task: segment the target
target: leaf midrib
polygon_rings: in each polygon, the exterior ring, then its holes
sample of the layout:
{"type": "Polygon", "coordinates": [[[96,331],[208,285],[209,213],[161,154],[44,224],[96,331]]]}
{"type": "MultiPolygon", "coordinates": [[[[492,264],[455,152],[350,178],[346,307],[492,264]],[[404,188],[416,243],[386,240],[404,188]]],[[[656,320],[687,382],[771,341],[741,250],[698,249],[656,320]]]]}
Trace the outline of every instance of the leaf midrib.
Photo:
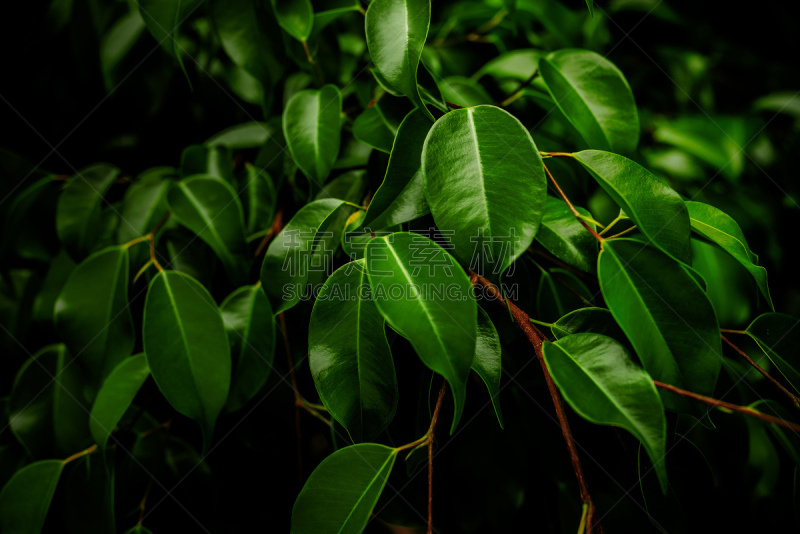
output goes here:
{"type": "Polygon", "coordinates": [[[200,216],[206,225],[206,229],[212,233],[220,248],[227,260],[233,265],[234,263],[233,258],[230,251],[213,224],[214,221],[208,217],[202,205],[191,191],[187,188],[185,183],[180,183],[181,190],[190,201],[195,210],[200,216]]]}
{"type": "Polygon", "coordinates": [[[396,457],[397,452],[393,450],[386,459],[374,475],[349,512],[337,533],[340,534],[343,532],[354,512],[358,507],[365,496],[375,483],[376,479],[382,474],[387,464],[396,457]]]}

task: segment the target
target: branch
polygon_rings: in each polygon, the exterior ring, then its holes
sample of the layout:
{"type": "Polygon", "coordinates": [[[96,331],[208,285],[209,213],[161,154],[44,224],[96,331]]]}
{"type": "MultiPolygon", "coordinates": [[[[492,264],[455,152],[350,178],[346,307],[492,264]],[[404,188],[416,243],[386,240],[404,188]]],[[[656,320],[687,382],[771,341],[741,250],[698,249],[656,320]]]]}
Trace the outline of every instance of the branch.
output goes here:
{"type": "Polygon", "coordinates": [[[282,228],[282,207],[276,214],[270,229],[264,237],[258,247],[253,257],[258,257],[264,249],[265,249],[271,238],[278,234],[282,228]]]}
{"type": "Polygon", "coordinates": [[[433,530],[433,445],[435,428],[438,421],[438,417],[442,404],[446,388],[446,381],[443,382],[439,392],[436,405],[432,417],[430,426],[427,433],[428,457],[428,517],[427,534],[432,534],[433,530]]]}
{"type": "Polygon", "coordinates": [[[567,204],[572,213],[583,226],[601,243],[605,240],[600,235],[584,221],[581,215],[575,208],[558,184],[546,165],[543,164],[544,170],[554,185],[561,197],[567,204]]]}
{"type": "Polygon", "coordinates": [[[798,397],[787,389],[776,379],[769,374],[753,360],[743,351],[726,338],[724,335],[721,335],[721,339],[741,356],[760,373],[776,386],[778,389],[791,399],[796,408],[800,408],[800,398],[798,397]]]}

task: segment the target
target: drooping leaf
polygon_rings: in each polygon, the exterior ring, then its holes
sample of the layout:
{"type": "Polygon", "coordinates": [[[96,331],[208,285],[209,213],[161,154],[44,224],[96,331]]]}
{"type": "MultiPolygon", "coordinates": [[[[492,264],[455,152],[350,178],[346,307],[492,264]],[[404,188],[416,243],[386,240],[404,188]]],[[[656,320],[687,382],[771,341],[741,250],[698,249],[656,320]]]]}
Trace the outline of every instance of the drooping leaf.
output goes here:
{"type": "Polygon", "coordinates": [[[0,530],[5,534],[39,534],[43,526],[64,465],[62,460],[43,460],[28,465],[19,470],[3,488],[0,494],[0,530]]]}
{"type": "Polygon", "coordinates": [[[304,90],[297,93],[289,100],[283,114],[283,131],[289,151],[295,163],[315,187],[321,187],[331,171],[339,153],[342,104],[342,98],[337,86],[327,85],[318,90],[304,90]]]}
{"type": "Polygon", "coordinates": [[[543,349],[545,360],[553,378],[564,397],[576,412],[593,423],[618,426],[627,429],[642,442],[652,461],[659,478],[663,493],[667,491],[667,474],[665,465],[666,433],[666,421],[662,402],[649,374],[634,363],[623,346],[611,338],[596,334],[584,333],[567,336],[553,343],[545,342],[543,349]]]}
{"type": "Polygon", "coordinates": [[[231,186],[219,179],[208,176],[195,176],[178,182],[169,192],[167,198],[172,215],[182,224],[193,232],[212,248],[222,262],[231,281],[235,283],[240,283],[246,280],[248,267],[245,262],[247,248],[245,240],[244,219],[242,206],[231,186]]]}
{"type": "Polygon", "coordinates": [[[376,149],[387,153],[391,152],[397,130],[388,122],[379,105],[375,105],[364,110],[355,120],[353,124],[353,135],[360,141],[376,149]]]}
{"type": "Polygon", "coordinates": [[[800,341],[800,331],[797,327],[800,320],[786,314],[770,312],[760,315],[747,327],[746,331],[757,343],[761,349],[794,389],[800,393],[800,358],[798,358],[798,348],[800,341]]]}
{"type": "Polygon", "coordinates": [[[292,511],[291,534],[318,534],[322,533],[359,534],[365,527],[392,470],[397,454],[397,450],[379,444],[367,443],[345,447],[333,453],[320,463],[307,480],[296,500],[292,511]]]}
{"type": "MultiPolygon", "coordinates": [[[[700,287],[680,265],[654,247],[628,239],[616,239],[604,242],[598,261],[598,276],[603,296],[613,316],[631,342],[644,367],[654,379],[704,395],[713,393],[721,365],[721,347],[720,332],[713,307],[700,287]]],[[[684,399],[665,394],[664,401],[667,408],[686,411],[684,399]]]]}
{"type": "Polygon", "coordinates": [[[181,26],[203,4],[203,0],[137,0],[140,12],[149,32],[162,47],[177,59],[185,75],[186,71],[182,57],[184,51],[179,42],[179,37],[181,26]]]}
{"type": "Polygon", "coordinates": [[[228,335],[233,361],[233,367],[230,391],[226,407],[230,412],[241,408],[257,394],[267,380],[272,369],[275,344],[275,321],[270,303],[260,284],[239,288],[229,295],[220,306],[223,321],[228,335]]]}
{"type": "Polygon", "coordinates": [[[487,387],[500,427],[503,428],[503,419],[499,399],[502,370],[501,359],[502,349],[499,337],[495,328],[487,313],[479,305],[478,312],[476,347],[475,356],[471,367],[481,378],[487,387]]]}
{"type": "Polygon", "coordinates": [[[431,120],[435,120],[423,103],[417,83],[417,71],[430,24],[431,6],[430,0],[376,0],[369,4],[365,19],[366,38],[371,60],[390,86],[410,99],[431,120]]]}
{"type": "Polygon", "coordinates": [[[757,260],[750,250],[745,237],[738,224],[729,216],[722,211],[712,206],[698,202],[687,201],[686,203],[692,228],[699,234],[720,246],[741,264],[751,274],[771,309],[774,309],[767,281],[767,272],[765,268],[757,265],[757,260]]]}
{"type": "Polygon", "coordinates": [[[155,167],[140,174],[137,179],[127,190],[123,199],[121,219],[117,234],[117,242],[123,244],[145,235],[151,231],[168,210],[166,199],[166,194],[170,185],[169,178],[176,175],[177,171],[170,167],[155,167]]]}
{"type": "Polygon", "coordinates": [[[392,148],[392,152],[383,182],[376,192],[371,202],[362,226],[377,230],[413,220],[430,212],[424,194],[424,184],[421,172],[421,159],[424,142],[432,124],[420,110],[414,110],[408,114],[399,126],[392,148]]]}
{"type": "Polygon", "coordinates": [[[70,179],[63,191],[58,201],[56,216],[56,227],[59,238],[74,261],[80,261],[91,253],[99,240],[101,232],[101,210],[104,200],[104,196],[119,175],[119,169],[106,164],[97,164],[82,170],[70,179]]]}
{"type": "Polygon", "coordinates": [[[89,422],[90,431],[95,441],[102,449],[106,448],[109,437],[131,404],[142,385],[150,374],[148,363],[145,354],[139,354],[124,360],[118,364],[105,380],[96,397],[92,407],[89,422]]]}
{"type": "Polygon", "coordinates": [[[621,71],[612,63],[599,54],[587,50],[563,49],[552,53],[539,61],[539,70],[555,103],[584,139],[589,148],[627,154],[633,153],[638,143],[639,133],[639,116],[630,86],[621,71]]]}
{"type": "Polygon", "coordinates": [[[248,235],[270,228],[273,222],[277,200],[277,191],[269,174],[265,171],[248,164],[246,168],[246,174],[244,178],[244,191],[240,192],[246,217],[246,231],[248,235]]]}
{"type": "MultiPolygon", "coordinates": [[[[597,241],[574,216],[565,202],[549,195],[547,198],[541,225],[535,239],[557,258],[574,267],[586,272],[592,271],[596,263],[597,247],[597,241]]],[[[585,209],[578,207],[576,209],[583,215],[591,217],[590,213],[585,209]]]]}
{"type": "Polygon", "coordinates": [[[314,22],[314,13],[310,0],[271,0],[272,6],[276,17],[280,26],[293,37],[299,41],[303,42],[307,40],[310,35],[314,22]]]}
{"type": "Polygon", "coordinates": [[[447,379],[455,401],[455,413],[450,433],[455,430],[463,409],[466,391],[466,383],[475,353],[477,330],[477,306],[469,279],[453,257],[438,245],[424,236],[401,232],[375,238],[367,244],[365,260],[373,298],[382,315],[393,328],[409,340],[424,364],[447,379]]]}
{"type": "Polygon", "coordinates": [[[225,404],[228,395],[231,375],[231,352],[221,315],[216,304],[206,288],[189,276],[175,271],[162,271],[151,281],[145,304],[143,331],[144,348],[153,378],[164,396],[177,411],[197,421],[202,427],[206,444],[210,441],[216,419],[225,404]]]}
{"type": "Polygon", "coordinates": [[[479,274],[497,277],[532,244],[543,216],[546,198],[546,182],[543,165],[536,145],[523,125],[514,117],[500,108],[488,105],[451,111],[433,125],[425,142],[422,157],[422,167],[426,198],[438,228],[451,233],[455,254],[479,274]]]}
{"type": "Polygon", "coordinates": [[[574,154],[575,159],[583,165],[648,239],[661,249],[684,263],[690,263],[690,236],[691,228],[687,208],[678,194],[641,166],[629,159],[619,155],[595,150],[588,150],[574,154]]]}
{"type": "Polygon", "coordinates": [[[128,300],[129,266],[128,250],[123,246],[113,246],[94,254],[82,262],[73,270],[55,302],[54,311],[54,322],[59,335],[75,357],[83,361],[98,383],[104,378],[126,357],[130,355],[133,350],[136,337],[128,300]]]}
{"type": "Polygon", "coordinates": [[[392,420],[398,403],[397,384],[392,356],[385,332],[385,321],[371,297],[364,260],[362,260],[349,263],[336,270],[327,280],[318,295],[311,315],[309,327],[309,365],[321,400],[332,416],[346,428],[354,442],[368,441],[375,438],[392,420]]]}

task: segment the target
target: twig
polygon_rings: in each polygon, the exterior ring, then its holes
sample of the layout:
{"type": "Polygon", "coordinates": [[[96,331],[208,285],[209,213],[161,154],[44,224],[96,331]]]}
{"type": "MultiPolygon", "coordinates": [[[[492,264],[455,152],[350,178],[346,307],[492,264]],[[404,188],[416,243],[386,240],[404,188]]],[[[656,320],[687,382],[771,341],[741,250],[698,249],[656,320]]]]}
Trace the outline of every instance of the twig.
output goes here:
{"type": "Polygon", "coordinates": [[[742,350],[731,342],[723,335],[721,335],[721,339],[741,356],[760,373],[776,386],[778,389],[791,399],[796,408],[800,408],[800,398],[787,389],[775,378],[768,373],[753,360],[742,350]]]}
{"type": "Polygon", "coordinates": [[[320,70],[311,53],[306,40],[301,40],[308,61],[312,66],[314,71],[320,84],[321,85],[325,84],[320,70]]]}
{"type": "Polygon", "coordinates": [[[583,226],[601,243],[605,240],[602,236],[601,236],[583,220],[583,218],[566,196],[545,164],[543,166],[545,171],[548,176],[556,188],[561,197],[567,204],[572,213],[583,226]]]}
{"type": "Polygon", "coordinates": [[[428,432],[428,438],[427,442],[428,448],[428,517],[427,534],[432,534],[433,530],[433,447],[435,427],[438,421],[438,417],[442,404],[446,388],[446,382],[444,380],[440,389],[428,432]]]}
{"type": "Polygon", "coordinates": [[[271,238],[278,234],[282,228],[282,208],[277,212],[273,221],[272,226],[260,243],[253,257],[258,257],[261,253],[265,249],[271,238]]]}

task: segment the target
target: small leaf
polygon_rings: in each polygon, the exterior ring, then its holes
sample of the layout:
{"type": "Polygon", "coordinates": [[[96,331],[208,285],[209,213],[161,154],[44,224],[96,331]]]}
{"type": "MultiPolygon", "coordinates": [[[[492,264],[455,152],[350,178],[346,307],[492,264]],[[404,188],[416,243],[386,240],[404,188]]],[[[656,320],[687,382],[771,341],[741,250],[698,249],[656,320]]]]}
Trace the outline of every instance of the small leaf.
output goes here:
{"type": "Polygon", "coordinates": [[[329,175],[339,153],[342,104],[342,97],[337,87],[333,85],[325,85],[321,90],[304,90],[297,93],[289,100],[283,114],[283,132],[292,158],[314,187],[320,187],[329,175]]]}
{"type": "Polygon", "coordinates": [[[314,21],[314,13],[310,0],[271,0],[272,5],[274,12],[279,24],[286,32],[299,41],[303,42],[307,40],[311,33],[314,21]]]}
{"type": "Polygon", "coordinates": [[[372,239],[367,245],[365,258],[373,298],[378,308],[391,327],[409,340],[424,364],[447,379],[454,397],[455,413],[450,434],[455,430],[461,415],[466,397],[466,383],[475,353],[477,330],[477,306],[469,279],[453,257],[433,241],[421,235],[400,232],[372,239]]]}
{"type": "Polygon", "coordinates": [[[229,295],[220,306],[222,317],[231,347],[233,362],[233,370],[230,391],[227,402],[227,411],[234,411],[241,408],[258,393],[265,383],[272,369],[275,345],[275,323],[271,305],[259,283],[258,284],[239,288],[229,295]]]}
{"type": "Polygon", "coordinates": [[[540,72],[555,103],[587,143],[589,148],[628,154],[635,152],[639,136],[639,116],[630,86],[621,71],[612,63],[595,52],[576,49],[563,49],[552,53],[539,61],[540,72]]]}
{"type": "Polygon", "coordinates": [[[498,276],[531,245],[542,219],[546,198],[546,181],[543,165],[536,145],[523,125],[510,114],[495,106],[480,106],[451,111],[433,125],[425,142],[422,157],[422,166],[426,198],[438,227],[451,235],[455,254],[479,274],[498,276]]]}
{"type": "Polygon", "coordinates": [[[479,305],[478,312],[476,347],[475,356],[471,367],[481,378],[487,387],[500,427],[503,428],[503,419],[499,399],[502,370],[501,359],[502,349],[499,337],[495,328],[487,313],[479,305]]]}
{"type": "Polygon", "coordinates": [[[0,493],[0,530],[5,534],[38,534],[42,529],[64,465],[62,460],[44,460],[27,465],[19,470],[8,482],[0,493]]]}
{"type": "Polygon", "coordinates": [[[567,402],[584,418],[596,424],[619,426],[629,431],[641,441],[652,461],[659,478],[663,493],[667,492],[667,474],[665,465],[666,439],[666,420],[661,400],[651,378],[647,373],[632,362],[624,347],[613,339],[600,335],[587,333],[571,335],[552,343],[545,342],[543,348],[544,357],[553,378],[567,402]]]}
{"type": "Polygon", "coordinates": [[[644,168],[628,158],[607,152],[588,150],[574,154],[575,159],[585,167],[601,186],[635,223],[643,234],[657,246],[675,258],[685,263],[690,263],[690,237],[691,229],[687,208],[679,195],[644,168]]]}
{"type": "Polygon", "coordinates": [[[292,510],[291,534],[319,534],[323,533],[360,534],[364,529],[389,477],[397,455],[397,450],[378,444],[366,443],[346,447],[335,452],[323,460],[312,473],[299,494],[292,510]]]}
{"type": "Polygon", "coordinates": [[[391,152],[397,128],[391,126],[381,110],[379,105],[375,105],[364,110],[355,120],[353,124],[353,134],[356,139],[376,149],[387,153],[391,152]]]}
{"type": "MultiPolygon", "coordinates": [[[[548,195],[541,224],[535,239],[557,258],[574,267],[586,272],[592,271],[596,263],[597,249],[597,241],[577,219],[563,200],[548,195]]],[[[592,216],[586,209],[577,207],[578,212],[588,217],[592,216]]]]}
{"type": "Polygon", "coordinates": [[[385,332],[385,322],[370,294],[364,260],[344,265],[334,272],[320,290],[311,315],[309,327],[309,366],[321,400],[332,416],[346,428],[354,442],[368,441],[374,438],[390,424],[396,410],[398,401],[397,384],[392,356],[385,332]]]}
{"type": "Polygon", "coordinates": [[[102,449],[106,448],[109,437],[121,419],[132,403],[141,386],[150,374],[147,359],[143,353],[123,360],[108,376],[99,391],[92,407],[89,423],[91,433],[95,441],[102,449]]]}
{"type": "Polygon", "coordinates": [[[538,62],[542,55],[542,51],[537,49],[519,49],[506,52],[491,60],[475,73],[473,78],[478,79],[486,75],[490,75],[500,81],[511,79],[518,82],[524,81],[530,78],[538,69],[538,62]]]}
{"type": "MultiPolygon", "coordinates": [[[[253,121],[241,124],[224,129],[206,140],[204,144],[208,146],[224,146],[232,150],[238,150],[261,147],[265,145],[271,137],[280,133],[269,123],[253,121]]],[[[224,6],[226,4],[221,2],[219,4],[224,6]]]]}
{"type": "Polygon", "coordinates": [[[407,97],[432,121],[435,120],[423,103],[417,83],[417,71],[430,24],[431,8],[431,0],[374,0],[368,7],[365,19],[366,41],[372,61],[390,86],[407,97]]]}
{"type": "Polygon", "coordinates": [[[144,312],[143,337],[144,348],[153,378],[164,396],[177,411],[199,422],[203,429],[206,446],[210,441],[216,419],[225,404],[229,389],[231,373],[231,361],[230,348],[221,315],[212,297],[204,287],[188,275],[173,271],[162,271],[153,279],[148,290],[144,312]]]}
{"type": "Polygon", "coordinates": [[[786,314],[770,312],[760,315],[747,327],[746,331],[756,342],[761,349],[794,389],[800,393],[800,360],[797,356],[797,351],[800,344],[800,331],[797,327],[800,320],[786,314]]]}

